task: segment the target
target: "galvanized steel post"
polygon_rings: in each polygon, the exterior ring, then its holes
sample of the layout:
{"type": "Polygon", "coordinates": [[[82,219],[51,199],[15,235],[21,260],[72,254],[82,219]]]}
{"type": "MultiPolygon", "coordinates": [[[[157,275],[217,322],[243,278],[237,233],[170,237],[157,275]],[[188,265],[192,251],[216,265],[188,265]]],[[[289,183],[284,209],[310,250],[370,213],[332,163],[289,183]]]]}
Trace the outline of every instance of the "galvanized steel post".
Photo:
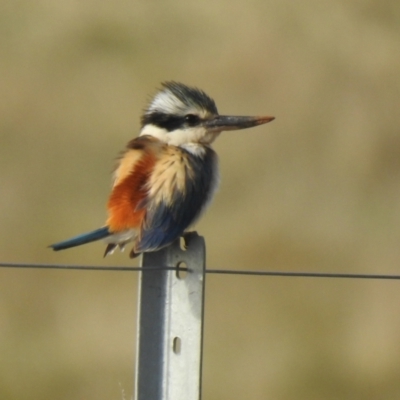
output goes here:
{"type": "Polygon", "coordinates": [[[177,267],[177,271],[167,270],[150,270],[141,272],[139,286],[138,323],[135,387],[135,400],[201,400],[202,345],[204,304],[205,266],[205,244],[203,238],[193,232],[185,235],[187,250],[181,249],[179,239],[168,247],[156,252],[143,254],[142,261],[142,267],[177,267]],[[181,269],[187,267],[187,271],[181,269]]]}

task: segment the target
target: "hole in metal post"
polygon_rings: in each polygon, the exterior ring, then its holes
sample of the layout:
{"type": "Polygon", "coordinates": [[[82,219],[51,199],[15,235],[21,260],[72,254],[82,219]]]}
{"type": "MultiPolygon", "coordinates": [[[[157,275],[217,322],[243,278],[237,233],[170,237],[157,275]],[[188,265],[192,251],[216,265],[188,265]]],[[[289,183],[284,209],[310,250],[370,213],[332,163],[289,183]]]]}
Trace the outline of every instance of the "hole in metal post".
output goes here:
{"type": "Polygon", "coordinates": [[[185,279],[187,275],[187,264],[184,262],[179,262],[177,265],[176,273],[176,277],[179,279],[185,279]]]}
{"type": "Polygon", "coordinates": [[[173,352],[176,354],[180,354],[181,350],[181,339],[179,337],[175,337],[173,340],[173,352]]]}

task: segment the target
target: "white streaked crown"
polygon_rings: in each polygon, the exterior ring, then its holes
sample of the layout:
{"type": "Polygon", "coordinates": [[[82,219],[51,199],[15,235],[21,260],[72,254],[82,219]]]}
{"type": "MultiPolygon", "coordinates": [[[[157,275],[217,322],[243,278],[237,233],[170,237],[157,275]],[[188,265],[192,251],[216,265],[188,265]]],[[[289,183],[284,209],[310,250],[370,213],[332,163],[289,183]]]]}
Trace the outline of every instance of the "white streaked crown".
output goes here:
{"type": "Polygon", "coordinates": [[[192,112],[196,113],[217,115],[218,113],[214,100],[210,98],[207,94],[199,89],[190,87],[177,82],[172,81],[162,83],[162,88],[154,97],[145,111],[145,115],[149,115],[153,113],[163,113],[183,116],[192,112]]]}

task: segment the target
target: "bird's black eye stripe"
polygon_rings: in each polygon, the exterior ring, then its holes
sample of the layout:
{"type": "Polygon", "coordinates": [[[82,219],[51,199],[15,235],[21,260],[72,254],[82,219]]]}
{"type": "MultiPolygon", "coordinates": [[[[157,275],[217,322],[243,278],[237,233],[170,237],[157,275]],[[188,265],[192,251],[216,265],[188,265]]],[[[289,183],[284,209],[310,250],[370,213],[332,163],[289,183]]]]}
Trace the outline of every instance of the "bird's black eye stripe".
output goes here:
{"type": "Polygon", "coordinates": [[[150,114],[145,114],[142,118],[142,126],[145,126],[147,124],[152,124],[165,129],[169,132],[173,131],[177,129],[183,129],[188,126],[191,127],[199,124],[201,120],[200,117],[194,114],[189,114],[182,116],[172,114],[168,114],[159,112],[154,112],[150,114]]]}
{"type": "Polygon", "coordinates": [[[188,114],[185,116],[185,120],[189,126],[193,126],[199,123],[200,119],[197,115],[193,114],[188,114]]]}
{"type": "Polygon", "coordinates": [[[169,132],[178,129],[182,127],[184,123],[184,117],[157,112],[152,112],[154,113],[144,115],[142,118],[142,126],[145,126],[147,124],[152,124],[165,129],[169,132]]]}

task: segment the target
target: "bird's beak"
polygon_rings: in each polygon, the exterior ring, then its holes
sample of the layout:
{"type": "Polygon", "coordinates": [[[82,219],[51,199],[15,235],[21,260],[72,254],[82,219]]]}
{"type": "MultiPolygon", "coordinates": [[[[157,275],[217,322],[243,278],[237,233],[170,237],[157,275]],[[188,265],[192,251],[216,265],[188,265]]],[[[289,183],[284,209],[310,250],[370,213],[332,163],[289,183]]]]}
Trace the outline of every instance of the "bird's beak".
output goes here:
{"type": "Polygon", "coordinates": [[[226,116],[218,115],[213,118],[204,122],[204,126],[211,132],[219,132],[223,131],[244,129],[256,126],[267,123],[275,119],[275,117],[267,116],[256,117],[250,116],[226,116]]]}

